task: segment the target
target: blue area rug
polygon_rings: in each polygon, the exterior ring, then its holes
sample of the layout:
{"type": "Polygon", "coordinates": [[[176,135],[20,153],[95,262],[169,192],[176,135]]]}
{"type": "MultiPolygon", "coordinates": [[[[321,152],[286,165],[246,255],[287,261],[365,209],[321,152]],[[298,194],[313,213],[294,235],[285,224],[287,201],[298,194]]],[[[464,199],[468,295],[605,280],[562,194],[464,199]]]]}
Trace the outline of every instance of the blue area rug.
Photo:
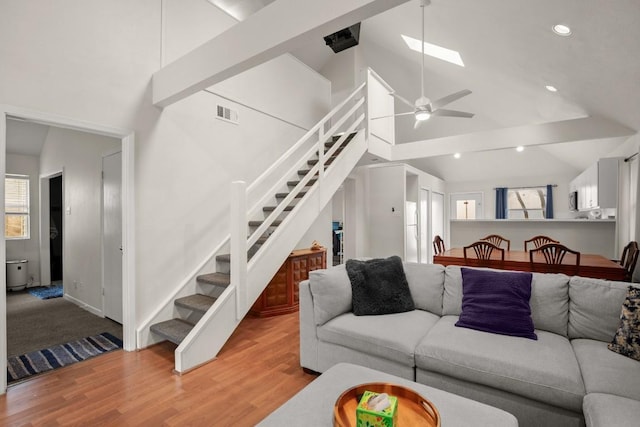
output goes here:
{"type": "Polygon", "coordinates": [[[41,299],[45,299],[58,298],[63,296],[63,284],[57,284],[50,286],[41,286],[32,288],[28,288],[27,291],[32,295],[37,297],[41,299]]]}
{"type": "Polygon", "coordinates": [[[118,338],[106,332],[99,335],[89,337],[37,351],[30,352],[23,355],[10,357],[8,360],[7,371],[7,379],[8,383],[75,363],[105,353],[122,348],[122,341],[118,338]]]}

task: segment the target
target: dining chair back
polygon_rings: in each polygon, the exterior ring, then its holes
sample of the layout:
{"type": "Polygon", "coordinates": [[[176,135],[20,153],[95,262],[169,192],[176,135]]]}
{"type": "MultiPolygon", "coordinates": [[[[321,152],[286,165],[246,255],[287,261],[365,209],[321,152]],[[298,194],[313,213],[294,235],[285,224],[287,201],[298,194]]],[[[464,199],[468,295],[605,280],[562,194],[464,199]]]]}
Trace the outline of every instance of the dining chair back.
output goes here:
{"type": "Polygon", "coordinates": [[[578,274],[580,262],[580,252],[571,249],[559,243],[548,243],[530,251],[529,250],[531,269],[531,271],[556,272],[562,272],[572,274],[578,274]],[[563,263],[565,255],[569,253],[575,255],[575,269],[567,270],[565,265],[562,269],[558,267],[563,263]],[[539,269],[535,266],[541,263],[535,264],[533,259],[540,260],[539,254],[542,254],[544,263],[539,269]]]}
{"type": "Polygon", "coordinates": [[[510,249],[510,240],[496,234],[492,234],[480,239],[480,241],[488,241],[495,245],[495,246],[499,247],[503,246],[501,245],[506,242],[507,250],[508,252],[510,249]]]}
{"type": "Polygon", "coordinates": [[[497,246],[489,241],[484,240],[480,240],[475,242],[468,246],[463,247],[463,252],[465,263],[465,265],[469,265],[468,260],[468,253],[472,248],[475,253],[477,262],[480,265],[488,265],[488,262],[491,258],[494,251],[499,251],[502,261],[504,261],[504,249],[497,246]]]}
{"type": "Polygon", "coordinates": [[[640,251],[638,245],[637,241],[631,241],[623,248],[622,256],[619,262],[621,266],[623,266],[625,270],[625,281],[631,282],[633,275],[637,262],[640,251]]]}
{"type": "Polygon", "coordinates": [[[533,248],[538,248],[543,245],[549,243],[559,243],[559,241],[543,235],[539,235],[532,238],[524,241],[524,249],[526,253],[528,250],[528,245],[531,244],[535,247],[533,248]]]}
{"type": "Polygon", "coordinates": [[[434,238],[433,243],[434,255],[438,255],[442,253],[446,250],[445,248],[445,244],[442,238],[438,235],[437,234],[434,238]]]}

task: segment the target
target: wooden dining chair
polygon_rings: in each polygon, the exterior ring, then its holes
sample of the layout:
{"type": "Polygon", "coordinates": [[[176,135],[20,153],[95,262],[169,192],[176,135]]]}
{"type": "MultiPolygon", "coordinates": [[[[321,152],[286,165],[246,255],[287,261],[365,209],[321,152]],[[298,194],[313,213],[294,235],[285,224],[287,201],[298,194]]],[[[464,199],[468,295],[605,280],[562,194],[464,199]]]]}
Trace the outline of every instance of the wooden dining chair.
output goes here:
{"type": "Polygon", "coordinates": [[[463,247],[463,252],[465,263],[465,265],[469,265],[467,251],[473,249],[474,251],[479,265],[484,266],[489,264],[489,260],[491,259],[493,251],[499,251],[501,257],[501,261],[504,261],[504,249],[497,246],[489,241],[484,240],[480,240],[475,242],[468,246],[463,247]]]}
{"type": "Polygon", "coordinates": [[[492,234],[480,239],[480,241],[488,241],[500,248],[505,241],[507,246],[507,251],[511,250],[510,249],[510,240],[496,234],[492,234]]]}
{"type": "Polygon", "coordinates": [[[625,271],[625,281],[631,282],[632,277],[638,260],[638,256],[640,252],[638,244],[636,241],[630,241],[624,248],[621,257],[619,261],[620,265],[624,267],[625,271]]]}
{"type": "Polygon", "coordinates": [[[529,250],[530,257],[531,271],[538,271],[550,273],[557,272],[567,273],[566,267],[560,268],[559,267],[563,262],[564,257],[568,253],[574,254],[576,259],[575,266],[575,270],[572,269],[569,273],[577,275],[579,270],[580,260],[580,252],[571,249],[559,243],[548,243],[530,251],[529,250]],[[538,254],[542,254],[545,262],[543,266],[540,266],[540,263],[534,263],[534,259],[538,254]]]}
{"type": "Polygon", "coordinates": [[[438,255],[442,253],[446,250],[444,240],[438,235],[437,234],[434,238],[433,243],[434,255],[438,255]]]}
{"type": "Polygon", "coordinates": [[[560,243],[560,242],[556,240],[546,236],[540,235],[536,236],[531,238],[532,239],[526,240],[524,242],[524,249],[526,253],[528,250],[528,244],[533,244],[534,248],[538,248],[543,245],[549,243],[560,243]]]}

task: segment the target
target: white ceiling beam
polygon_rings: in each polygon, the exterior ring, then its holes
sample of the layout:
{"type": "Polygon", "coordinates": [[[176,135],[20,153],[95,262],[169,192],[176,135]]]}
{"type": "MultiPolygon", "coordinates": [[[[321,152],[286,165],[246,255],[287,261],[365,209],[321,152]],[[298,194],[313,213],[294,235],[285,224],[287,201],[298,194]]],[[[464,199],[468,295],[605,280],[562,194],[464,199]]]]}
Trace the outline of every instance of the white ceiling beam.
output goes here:
{"type": "Polygon", "coordinates": [[[407,0],[278,0],[238,23],[216,37],[164,67],[154,74],[152,83],[153,87],[153,102],[156,106],[165,107],[237,74],[304,45],[310,41],[319,39],[406,2],[407,0]]]}
{"type": "Polygon", "coordinates": [[[392,160],[396,161],[453,154],[457,152],[461,153],[504,149],[519,146],[533,146],[569,142],[611,138],[627,137],[636,134],[636,131],[611,120],[601,117],[586,117],[561,121],[484,131],[399,144],[392,147],[392,160]]]}

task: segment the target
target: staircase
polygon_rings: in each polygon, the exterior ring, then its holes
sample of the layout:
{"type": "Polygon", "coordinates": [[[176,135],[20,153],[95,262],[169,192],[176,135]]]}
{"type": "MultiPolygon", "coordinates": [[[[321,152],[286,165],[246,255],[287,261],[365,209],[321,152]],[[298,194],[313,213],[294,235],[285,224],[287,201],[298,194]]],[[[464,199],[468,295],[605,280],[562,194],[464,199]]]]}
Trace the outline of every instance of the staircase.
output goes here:
{"type": "Polygon", "coordinates": [[[175,351],[175,372],[184,373],[214,358],[284,261],[354,167],[367,149],[364,125],[365,84],[361,84],[351,95],[329,113],[249,186],[242,182],[232,182],[231,187],[231,232],[194,271],[137,330],[138,346],[144,347],[167,339],[178,345],[175,351]]]}
{"type": "MultiPolygon", "coordinates": [[[[186,319],[179,317],[150,325],[150,331],[166,340],[179,345],[195,326],[194,315],[198,320],[211,308],[218,298],[205,294],[197,293],[175,299],[174,304],[176,308],[181,309],[175,311],[185,311],[189,315],[186,319]]],[[[196,281],[202,286],[223,289],[230,285],[230,270],[231,254],[216,255],[218,268],[216,272],[196,276],[196,281]]],[[[280,218],[273,221],[269,226],[269,230],[259,237],[255,245],[251,247],[247,253],[247,258],[250,259],[268,239],[275,229],[282,224],[284,218],[292,212],[297,202],[305,196],[307,192],[318,180],[316,172],[313,178],[309,179],[304,187],[304,190],[294,195],[293,203],[285,206],[280,218]]],[[[328,158],[324,166],[326,170],[339,156],[356,134],[352,133],[338,146],[333,155],[328,158]]],[[[249,220],[248,225],[250,230],[255,230],[264,224],[264,220],[249,220]]],[[[331,141],[325,143],[325,153],[331,149],[339,140],[340,136],[334,136],[331,141]]],[[[277,202],[284,200],[291,193],[287,192],[279,192],[274,195],[277,202]]],[[[262,209],[265,216],[276,210],[277,206],[264,206],[262,209]]],[[[287,181],[287,185],[291,190],[301,183],[301,179],[287,181]]],[[[310,173],[311,169],[301,169],[296,172],[302,179],[310,173]]],[[[307,166],[313,166],[318,164],[318,158],[307,161],[307,166]]]]}

